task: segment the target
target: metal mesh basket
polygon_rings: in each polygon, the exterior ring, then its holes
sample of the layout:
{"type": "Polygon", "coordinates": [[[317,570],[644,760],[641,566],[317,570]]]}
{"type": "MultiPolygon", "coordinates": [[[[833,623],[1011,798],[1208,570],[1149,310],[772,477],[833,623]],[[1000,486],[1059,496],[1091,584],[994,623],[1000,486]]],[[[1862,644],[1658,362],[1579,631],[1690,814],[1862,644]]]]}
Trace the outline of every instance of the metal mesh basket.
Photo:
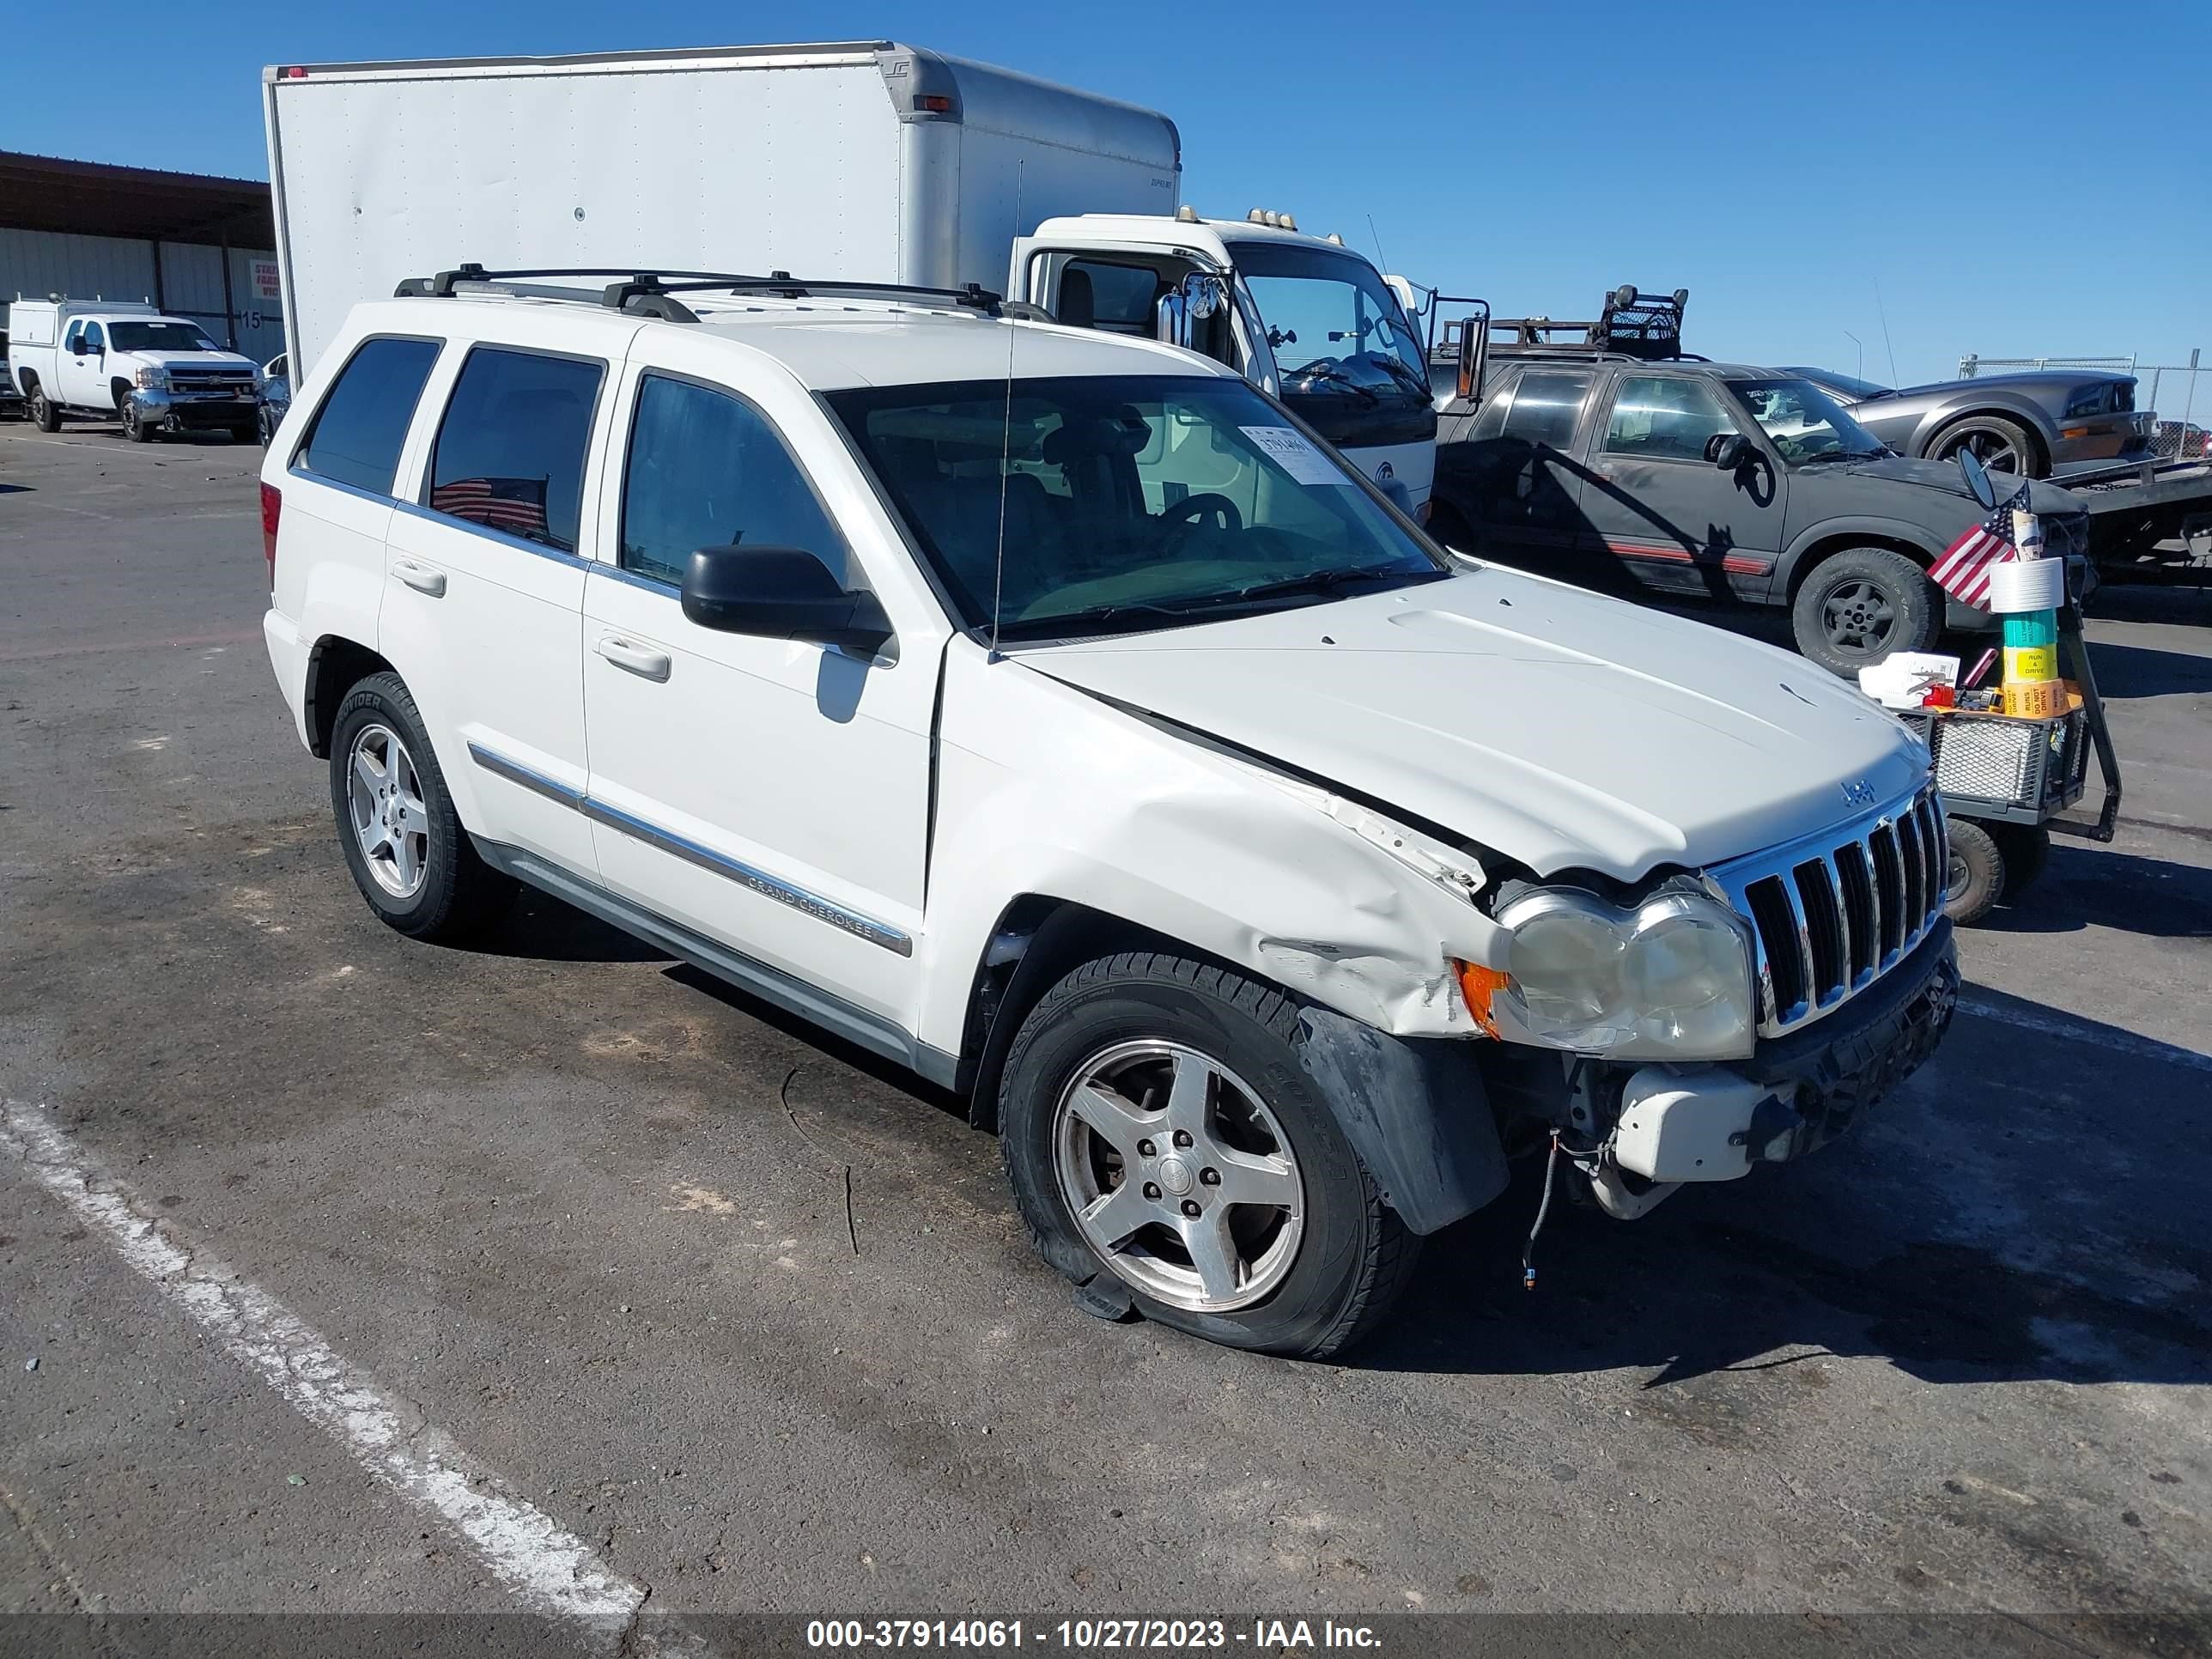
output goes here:
{"type": "Polygon", "coordinates": [[[2047,720],[1993,715],[1964,715],[1917,720],[1913,722],[1932,744],[1936,781],[1948,806],[1984,805],[2039,817],[2061,810],[2080,798],[2085,782],[2087,750],[2085,710],[2078,708],[2047,720]]]}

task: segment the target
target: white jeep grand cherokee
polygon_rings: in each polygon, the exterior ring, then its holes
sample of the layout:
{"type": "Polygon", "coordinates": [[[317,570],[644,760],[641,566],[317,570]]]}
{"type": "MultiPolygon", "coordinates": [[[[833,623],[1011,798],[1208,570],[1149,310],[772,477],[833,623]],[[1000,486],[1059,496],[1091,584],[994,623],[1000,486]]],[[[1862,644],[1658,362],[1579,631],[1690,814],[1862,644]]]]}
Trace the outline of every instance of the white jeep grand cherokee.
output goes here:
{"type": "Polygon", "coordinates": [[[982,294],[625,282],[577,298],[517,293],[447,276],[359,308],[283,423],[262,477],[270,655],[305,744],[326,760],[343,852],[375,913],[417,938],[484,923],[514,881],[530,883],[956,1091],[1000,1133],[1016,1199],[1040,1249],[1094,1313],[1144,1315],[1220,1341],[1291,1354],[1327,1354],[1379,1323],[1425,1235],[1496,1198],[1515,1153],[1563,1159],[1605,1210],[1632,1217],[1685,1182],[1729,1179],[1821,1145],[1925,1058],[1948,1023],[1958,978],[1942,900],[1942,828],[1918,740],[1851,689],[1795,656],[1527,574],[1449,561],[1279,406],[1224,368],[1169,347],[1011,318],[982,294]]]}

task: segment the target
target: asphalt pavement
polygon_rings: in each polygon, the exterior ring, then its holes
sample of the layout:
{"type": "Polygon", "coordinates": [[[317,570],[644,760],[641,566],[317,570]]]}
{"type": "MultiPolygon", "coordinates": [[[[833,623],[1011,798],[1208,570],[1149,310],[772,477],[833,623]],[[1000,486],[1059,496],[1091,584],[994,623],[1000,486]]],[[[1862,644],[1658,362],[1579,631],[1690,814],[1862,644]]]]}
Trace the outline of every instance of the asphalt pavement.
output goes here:
{"type": "Polygon", "coordinates": [[[1434,1241],[1394,1332],[1339,1364],[1278,1362],[1085,1316],[1030,1251],[990,1140],[947,1097],[544,898],[473,950],[419,945],[379,926],[350,886],[334,839],[324,769],[299,748],[259,640],[265,585],[253,484],[260,452],[216,440],[131,447],[100,427],[46,434],[0,426],[0,1613],[70,1614],[116,1652],[155,1641],[134,1614],[544,1613],[548,1647],[696,1643],[708,1613],[983,1615],[1489,1613],[1991,1614],[2051,1651],[2205,1652],[2212,1644],[2212,604],[2203,594],[2115,593],[2092,633],[2128,776],[2120,835],[2109,847],[2062,841],[2040,885],[1961,939],[1966,1002],[1943,1050],[1859,1133],[1808,1163],[1678,1195],[1632,1225],[1555,1206],[1530,1294],[1518,1272],[1533,1182],[1434,1241]]]}

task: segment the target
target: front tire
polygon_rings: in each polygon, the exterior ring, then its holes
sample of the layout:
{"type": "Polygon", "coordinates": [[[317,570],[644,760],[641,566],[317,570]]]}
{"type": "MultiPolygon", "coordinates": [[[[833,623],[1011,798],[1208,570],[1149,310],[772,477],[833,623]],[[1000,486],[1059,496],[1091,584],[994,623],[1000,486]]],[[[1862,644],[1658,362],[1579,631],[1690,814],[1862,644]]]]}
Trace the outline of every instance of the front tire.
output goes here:
{"type": "Polygon", "coordinates": [[[458,817],[417,708],[400,677],[384,672],[355,684],[338,708],[330,747],[330,787],[342,849],[362,895],[381,921],[409,937],[427,939],[459,938],[479,927],[512,890],[509,883],[483,862],[458,817]]]}
{"type": "Polygon", "coordinates": [[[1419,1241],[1386,1205],[1298,1058],[1297,1005],[1279,992],[1227,970],[1163,953],[1131,953],[1091,962],[1067,975],[1029,1013],[1007,1054],[1000,1093],[1001,1146],[1016,1199],[1041,1255],[1079,1285],[1091,1307],[1127,1305],[1164,1324],[1230,1346],[1316,1358],[1361,1340],[1382,1323],[1418,1258],[1419,1241]]]}
{"type": "Polygon", "coordinates": [[[1941,592],[1917,564],[1888,548],[1863,547],[1844,550],[1822,561],[1807,575],[1792,605],[1793,635],[1801,654],[1841,677],[1854,678],[1861,668],[1878,664],[1896,652],[1929,650],[1940,635],[1945,609],[1941,592]]]}
{"type": "Polygon", "coordinates": [[[131,442],[143,444],[153,442],[158,431],[147,422],[133,400],[126,396],[119,404],[118,413],[124,434],[131,442]]]}
{"type": "Polygon", "coordinates": [[[2002,471],[2029,478],[2041,478],[2048,471],[2039,447],[2026,428],[2013,421],[1990,415],[1970,416],[1943,428],[1930,443],[1928,455],[1936,460],[1953,460],[1962,449],[1971,451],[1990,471],[2002,471]]]}
{"type": "Polygon", "coordinates": [[[34,386],[28,398],[30,417],[40,431],[49,434],[58,433],[63,425],[62,411],[49,398],[42,386],[34,386]]]}

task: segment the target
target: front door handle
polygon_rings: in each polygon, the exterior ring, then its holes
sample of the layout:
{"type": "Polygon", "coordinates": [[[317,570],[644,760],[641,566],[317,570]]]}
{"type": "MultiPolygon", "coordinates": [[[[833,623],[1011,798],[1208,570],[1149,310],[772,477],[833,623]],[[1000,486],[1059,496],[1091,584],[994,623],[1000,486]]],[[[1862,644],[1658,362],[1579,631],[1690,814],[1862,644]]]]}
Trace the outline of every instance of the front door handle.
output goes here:
{"type": "Polygon", "coordinates": [[[596,647],[597,653],[615,666],[656,683],[665,683],[672,674],[672,659],[669,653],[620,636],[611,635],[600,637],[596,647]]]}
{"type": "Polygon", "coordinates": [[[408,559],[395,559],[392,572],[404,584],[433,598],[442,598],[447,592],[447,578],[444,573],[408,559]]]}

